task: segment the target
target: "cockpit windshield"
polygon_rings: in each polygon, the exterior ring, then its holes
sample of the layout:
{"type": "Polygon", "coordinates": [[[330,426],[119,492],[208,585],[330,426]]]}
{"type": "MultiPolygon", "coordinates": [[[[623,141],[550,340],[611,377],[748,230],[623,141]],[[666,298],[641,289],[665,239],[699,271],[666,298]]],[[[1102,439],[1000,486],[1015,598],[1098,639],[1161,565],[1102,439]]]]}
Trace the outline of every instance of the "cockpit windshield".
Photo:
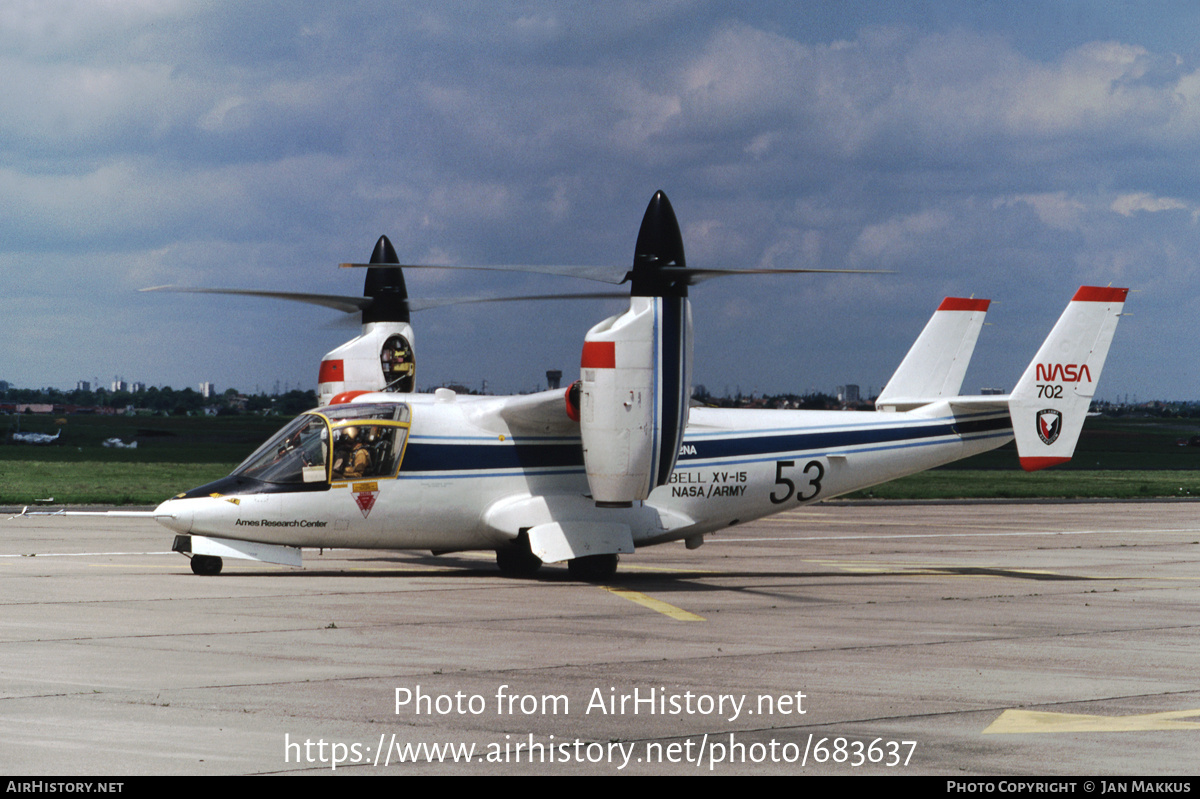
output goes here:
{"type": "Polygon", "coordinates": [[[291,422],[242,463],[232,474],[278,484],[309,484],[396,476],[409,430],[410,408],[402,403],[364,404],[330,406],[306,413],[291,422]]]}

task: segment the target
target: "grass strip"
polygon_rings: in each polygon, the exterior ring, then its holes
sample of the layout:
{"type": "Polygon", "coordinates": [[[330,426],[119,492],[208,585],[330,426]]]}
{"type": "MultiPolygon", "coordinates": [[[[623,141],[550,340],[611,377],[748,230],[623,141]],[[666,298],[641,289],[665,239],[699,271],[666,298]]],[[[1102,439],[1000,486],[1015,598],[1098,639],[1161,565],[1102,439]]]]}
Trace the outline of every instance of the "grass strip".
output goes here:
{"type": "Polygon", "coordinates": [[[159,503],[182,491],[210,482],[228,474],[237,464],[188,463],[66,462],[37,461],[0,461],[0,505],[29,505],[50,498],[57,504],[148,505],[159,503]]]}

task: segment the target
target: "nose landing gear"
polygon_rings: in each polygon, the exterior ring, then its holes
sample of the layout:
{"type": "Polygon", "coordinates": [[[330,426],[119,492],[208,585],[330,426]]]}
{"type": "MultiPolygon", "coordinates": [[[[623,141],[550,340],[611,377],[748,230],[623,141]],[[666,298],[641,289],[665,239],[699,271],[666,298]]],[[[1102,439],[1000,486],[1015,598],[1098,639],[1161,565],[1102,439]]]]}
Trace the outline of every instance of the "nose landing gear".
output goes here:
{"type": "Polygon", "coordinates": [[[223,564],[222,558],[214,556],[202,555],[193,555],[191,558],[191,568],[194,574],[207,576],[220,574],[223,564]]]}

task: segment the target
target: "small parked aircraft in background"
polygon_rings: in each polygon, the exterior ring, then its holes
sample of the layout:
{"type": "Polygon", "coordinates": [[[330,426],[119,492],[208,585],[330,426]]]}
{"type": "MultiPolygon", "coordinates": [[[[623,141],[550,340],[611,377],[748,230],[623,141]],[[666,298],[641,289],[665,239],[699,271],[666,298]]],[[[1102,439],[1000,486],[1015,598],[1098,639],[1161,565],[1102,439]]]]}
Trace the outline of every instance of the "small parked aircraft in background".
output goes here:
{"type": "Polygon", "coordinates": [[[12,440],[17,443],[23,443],[39,445],[50,444],[58,440],[61,435],[61,427],[57,433],[53,435],[46,433],[22,432],[16,432],[12,433],[12,440]]]}

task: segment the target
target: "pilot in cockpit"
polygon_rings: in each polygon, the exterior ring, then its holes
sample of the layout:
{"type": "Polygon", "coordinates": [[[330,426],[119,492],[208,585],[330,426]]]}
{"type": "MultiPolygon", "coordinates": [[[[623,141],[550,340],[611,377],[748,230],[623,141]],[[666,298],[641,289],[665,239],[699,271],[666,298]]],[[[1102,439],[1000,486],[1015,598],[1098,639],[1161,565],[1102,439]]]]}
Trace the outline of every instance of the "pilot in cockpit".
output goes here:
{"type": "Polygon", "coordinates": [[[350,479],[362,477],[367,473],[371,465],[371,457],[365,441],[358,428],[354,426],[341,428],[337,447],[335,447],[335,458],[333,466],[333,479],[350,479]]]}

